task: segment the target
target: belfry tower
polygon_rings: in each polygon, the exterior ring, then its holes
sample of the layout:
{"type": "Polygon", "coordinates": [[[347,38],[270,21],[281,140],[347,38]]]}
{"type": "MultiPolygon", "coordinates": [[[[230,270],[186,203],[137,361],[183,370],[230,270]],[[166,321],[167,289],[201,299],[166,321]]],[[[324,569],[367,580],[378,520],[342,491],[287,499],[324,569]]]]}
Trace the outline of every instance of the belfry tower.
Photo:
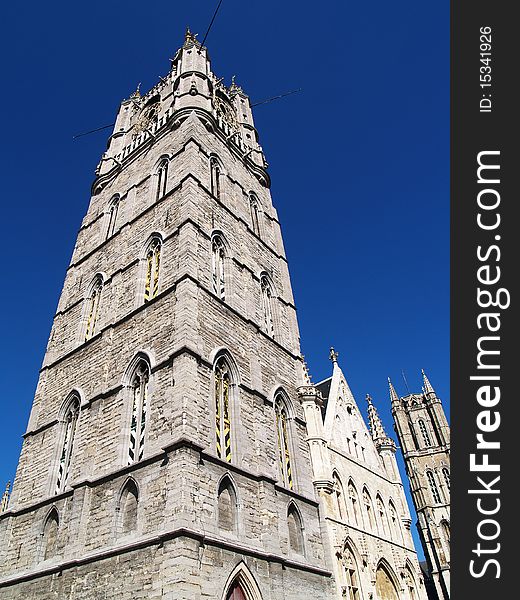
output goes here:
{"type": "Polygon", "coordinates": [[[418,516],[418,528],[428,566],[435,588],[435,595],[441,600],[449,599],[450,581],[450,431],[442,405],[424,371],[422,371],[423,387],[421,394],[413,394],[400,398],[389,378],[390,398],[396,431],[402,451],[406,469],[410,483],[411,494],[418,516]]]}
{"type": "Polygon", "coordinates": [[[183,45],[172,60],[170,72],[145,95],[138,90],[122,102],[107,148],[97,168],[89,207],[80,229],[51,330],[11,496],[0,516],[0,598],[152,598],[174,600],[269,600],[331,597],[334,589],[322,536],[306,434],[306,419],[297,391],[305,383],[293,297],[278,219],[270,197],[270,182],[247,95],[234,81],[228,88],[212,73],[206,48],[188,31],[183,45]]]}

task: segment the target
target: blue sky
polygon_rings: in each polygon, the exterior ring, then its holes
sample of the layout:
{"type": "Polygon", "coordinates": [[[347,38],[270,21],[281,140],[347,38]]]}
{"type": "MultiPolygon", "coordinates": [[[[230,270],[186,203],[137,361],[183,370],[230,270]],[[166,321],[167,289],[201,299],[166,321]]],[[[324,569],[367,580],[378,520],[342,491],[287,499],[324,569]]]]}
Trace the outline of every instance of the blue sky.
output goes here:
{"type": "MultiPolygon", "coordinates": [[[[273,200],[280,216],[301,330],[302,348],[315,382],[330,375],[329,346],[339,350],[339,362],[363,411],[365,393],[371,394],[390,433],[392,429],[386,379],[390,375],[401,395],[407,393],[400,371],[404,369],[411,390],[420,391],[420,368],[424,368],[449,411],[449,3],[405,0],[360,2],[244,2],[225,0],[207,40],[213,70],[229,84],[232,74],[254,102],[301,87],[301,93],[255,108],[255,120],[270,167],[273,200]]],[[[217,1],[152,3],[91,1],[78,4],[25,2],[23,11],[12,3],[5,7],[0,44],[3,61],[2,123],[4,130],[0,164],[3,172],[1,233],[6,284],[0,298],[2,395],[0,486],[13,477],[52,320],[78,229],[86,210],[94,169],[106,145],[107,131],[72,140],[74,134],[112,123],[120,101],[134,90],[139,81],[144,92],[169,70],[169,60],[182,42],[187,24],[202,40],[217,1]]]]}

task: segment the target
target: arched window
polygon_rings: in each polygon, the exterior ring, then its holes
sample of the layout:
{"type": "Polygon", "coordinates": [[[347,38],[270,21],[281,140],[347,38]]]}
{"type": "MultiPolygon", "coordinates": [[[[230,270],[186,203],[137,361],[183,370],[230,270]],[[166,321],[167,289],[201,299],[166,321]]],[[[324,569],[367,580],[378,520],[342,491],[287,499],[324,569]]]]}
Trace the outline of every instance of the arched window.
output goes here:
{"type": "Polygon", "coordinates": [[[168,168],[169,162],[168,158],[164,158],[159,164],[157,171],[157,178],[156,197],[156,201],[163,197],[166,193],[166,189],[168,172],[168,168]]]}
{"type": "Polygon", "coordinates": [[[214,368],[215,402],[215,418],[216,444],[217,456],[227,462],[231,462],[232,457],[231,436],[231,385],[232,381],[229,366],[225,358],[221,356],[215,364],[214,368]]]}
{"type": "Polygon", "coordinates": [[[441,502],[441,498],[437,484],[434,475],[432,471],[427,471],[426,473],[428,481],[434,502],[438,504],[442,503],[441,502]]]}
{"type": "Polygon", "coordinates": [[[116,229],[117,219],[119,208],[120,200],[120,196],[115,196],[111,201],[109,208],[108,215],[108,223],[105,240],[113,235],[116,229]]]}
{"type": "Polygon", "coordinates": [[[387,519],[386,510],[382,499],[380,495],[377,495],[376,500],[377,509],[378,513],[378,517],[381,524],[381,531],[383,535],[387,535],[387,519]]]}
{"type": "Polygon", "coordinates": [[[219,486],[218,493],[218,525],[221,530],[232,532],[236,532],[237,524],[237,501],[235,489],[228,477],[224,477],[219,486]]]}
{"type": "Polygon", "coordinates": [[[389,513],[390,517],[389,522],[391,531],[397,536],[396,539],[401,537],[401,531],[397,513],[395,506],[391,499],[389,502],[389,513]]]}
{"type": "Polygon", "coordinates": [[[137,529],[138,517],[138,498],[139,496],[137,486],[133,479],[129,479],[125,485],[120,496],[119,509],[120,513],[119,517],[120,523],[120,532],[124,535],[132,532],[137,529]]]}
{"type": "Polygon", "coordinates": [[[303,555],[304,553],[303,530],[303,525],[298,510],[291,504],[289,507],[287,517],[287,522],[289,538],[289,545],[291,550],[298,554],[303,555]]]}
{"type": "Polygon", "coordinates": [[[274,329],[273,306],[272,304],[273,300],[273,294],[270,282],[267,276],[263,275],[261,278],[262,308],[263,314],[263,327],[265,332],[272,337],[274,337],[274,329]]]}
{"type": "Polygon", "coordinates": [[[160,265],[162,244],[160,239],[156,237],[152,241],[149,246],[146,256],[146,272],[145,281],[144,302],[146,303],[157,296],[159,288],[159,281],[160,265]]]}
{"type": "Polygon", "coordinates": [[[212,275],[213,291],[220,299],[225,300],[225,249],[224,244],[219,235],[214,235],[212,241],[212,275]]]}
{"type": "Polygon", "coordinates": [[[399,593],[393,578],[390,574],[389,569],[384,564],[380,564],[377,568],[376,573],[376,597],[380,600],[399,600],[399,593]]]}
{"type": "Polygon", "coordinates": [[[409,600],[417,600],[417,595],[415,582],[409,565],[407,565],[405,571],[405,580],[406,586],[408,593],[409,600]]]}
{"type": "Polygon", "coordinates": [[[346,504],[343,488],[341,481],[338,475],[334,471],[333,476],[333,489],[334,501],[337,514],[340,520],[347,521],[348,519],[346,504]]]}
{"type": "Polygon", "coordinates": [[[42,539],[43,549],[43,559],[46,560],[57,555],[57,547],[59,523],[59,518],[56,509],[52,509],[47,518],[44,526],[42,539]]]}
{"type": "Polygon", "coordinates": [[[357,566],[353,553],[348,546],[346,546],[341,554],[338,554],[338,558],[341,582],[341,591],[343,597],[349,600],[360,600],[359,581],[357,566]]]}
{"type": "Polygon", "coordinates": [[[355,525],[360,525],[358,503],[358,497],[356,489],[352,481],[350,481],[348,485],[348,490],[350,505],[352,509],[352,513],[355,525]]]}
{"type": "Polygon", "coordinates": [[[362,493],[365,510],[368,518],[368,522],[369,526],[372,531],[376,531],[377,528],[375,518],[372,502],[371,498],[366,488],[364,488],[362,493]]]}
{"type": "Polygon", "coordinates": [[[279,392],[275,399],[275,407],[276,423],[278,443],[280,469],[282,476],[283,484],[290,489],[293,489],[293,479],[291,466],[290,445],[288,430],[288,416],[287,407],[283,396],[279,392]]]}
{"type": "Polygon", "coordinates": [[[92,287],[87,306],[87,316],[84,340],[86,343],[96,332],[96,326],[99,310],[100,301],[103,287],[103,280],[101,276],[97,276],[92,287]]]}
{"type": "Polygon", "coordinates": [[[423,439],[424,443],[427,447],[431,446],[431,442],[430,437],[425,424],[423,420],[419,420],[418,423],[423,439]]]}
{"type": "Polygon", "coordinates": [[[252,228],[255,234],[260,235],[260,228],[259,213],[258,200],[254,195],[250,195],[250,208],[251,216],[252,228]]]}
{"type": "Polygon", "coordinates": [[[132,408],[129,445],[128,452],[128,464],[131,464],[142,459],[144,451],[147,416],[149,400],[150,368],[145,360],[140,360],[135,369],[130,381],[130,385],[132,398],[132,408]]]}
{"type": "Polygon", "coordinates": [[[63,425],[64,425],[62,448],[60,453],[55,492],[57,494],[64,490],[69,474],[75,436],[80,407],[80,399],[75,395],[73,395],[65,414],[63,425]]]}
{"type": "Polygon", "coordinates": [[[447,468],[443,468],[442,471],[446,486],[448,491],[450,491],[450,473],[448,469],[447,468]]]}
{"type": "Polygon", "coordinates": [[[214,197],[220,199],[220,195],[221,191],[220,186],[221,168],[218,159],[215,157],[211,157],[210,160],[211,184],[211,192],[214,197]]]}
{"type": "Polygon", "coordinates": [[[441,526],[444,537],[444,538],[449,546],[450,543],[450,527],[449,523],[445,520],[441,521],[441,526]]]}

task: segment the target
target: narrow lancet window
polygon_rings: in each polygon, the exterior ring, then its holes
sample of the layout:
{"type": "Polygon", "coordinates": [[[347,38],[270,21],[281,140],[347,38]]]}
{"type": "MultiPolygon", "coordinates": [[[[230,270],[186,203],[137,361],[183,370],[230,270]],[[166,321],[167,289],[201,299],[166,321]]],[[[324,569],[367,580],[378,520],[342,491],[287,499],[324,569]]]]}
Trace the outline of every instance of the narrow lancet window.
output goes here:
{"type": "Polygon", "coordinates": [[[440,504],[441,502],[441,498],[434,475],[431,471],[427,471],[427,477],[434,502],[440,504]]]}
{"type": "Polygon", "coordinates": [[[278,444],[280,469],[284,485],[290,489],[293,489],[293,479],[291,465],[290,446],[288,430],[288,417],[285,403],[281,395],[278,395],[275,400],[276,425],[277,429],[278,444]]]}
{"type": "Polygon", "coordinates": [[[274,329],[273,308],[272,304],[273,298],[272,289],[268,278],[264,274],[261,279],[262,306],[264,331],[273,338],[274,336],[274,329]]]}
{"type": "Polygon", "coordinates": [[[110,205],[108,216],[108,225],[105,239],[107,239],[113,235],[116,229],[117,219],[119,209],[120,199],[117,195],[112,201],[110,205]]]}
{"type": "Polygon", "coordinates": [[[442,471],[447,489],[449,492],[450,488],[450,474],[448,469],[447,468],[443,468],[442,471]]]}
{"type": "Polygon", "coordinates": [[[343,491],[343,487],[339,478],[337,474],[333,472],[334,496],[337,514],[340,520],[347,521],[347,513],[345,499],[343,491]]]}
{"type": "Polygon", "coordinates": [[[228,366],[224,358],[220,358],[216,363],[214,371],[215,395],[215,414],[216,420],[215,424],[216,436],[216,444],[217,456],[227,462],[231,462],[232,457],[231,438],[231,416],[230,397],[231,379],[228,366]]]}
{"type": "Polygon", "coordinates": [[[59,461],[55,492],[57,494],[61,492],[65,487],[68,478],[73,450],[74,440],[80,407],[80,403],[78,398],[74,397],[70,404],[65,416],[64,427],[64,436],[59,461]]]}
{"type": "Polygon", "coordinates": [[[300,515],[294,505],[291,505],[288,510],[287,521],[290,549],[298,554],[303,555],[304,553],[303,524],[300,515]]]}
{"type": "Polygon", "coordinates": [[[225,300],[225,251],[223,242],[219,236],[214,236],[212,242],[212,273],[213,291],[220,299],[225,300]]]}
{"type": "Polygon", "coordinates": [[[419,420],[418,422],[425,446],[429,447],[430,445],[431,447],[431,440],[425,424],[423,420],[419,420]]]}
{"type": "Polygon", "coordinates": [[[144,451],[149,395],[150,371],[148,364],[143,359],[138,365],[131,380],[132,408],[130,432],[130,439],[128,453],[128,464],[131,464],[142,459],[144,451]]]}
{"type": "Polygon", "coordinates": [[[255,234],[260,235],[259,214],[258,202],[255,196],[250,196],[250,208],[251,214],[252,228],[255,234]]]}
{"type": "Polygon", "coordinates": [[[166,189],[168,172],[168,158],[164,158],[160,163],[157,170],[157,180],[156,197],[156,201],[163,197],[166,193],[166,189]]]}
{"type": "Polygon", "coordinates": [[[150,246],[146,255],[146,274],[145,283],[144,302],[147,302],[156,297],[159,289],[159,278],[161,254],[162,245],[160,239],[154,238],[150,246]]]}
{"type": "Polygon", "coordinates": [[[94,284],[88,301],[87,318],[84,341],[88,341],[96,332],[96,327],[103,284],[101,277],[98,277],[94,284]]]}
{"type": "Polygon", "coordinates": [[[355,559],[351,551],[347,546],[338,557],[340,565],[340,570],[342,582],[342,596],[349,600],[359,600],[360,597],[359,592],[359,581],[355,559]]]}
{"type": "Polygon", "coordinates": [[[354,523],[359,526],[358,503],[358,497],[357,492],[352,482],[349,482],[348,488],[348,492],[354,520],[354,523]]]}
{"type": "Polygon", "coordinates": [[[220,194],[221,192],[220,187],[220,183],[221,169],[218,161],[216,157],[211,157],[210,161],[211,181],[211,192],[214,197],[220,199],[220,194]]]}
{"type": "Polygon", "coordinates": [[[376,498],[376,502],[379,520],[380,520],[382,531],[381,531],[384,536],[387,532],[387,519],[386,510],[382,498],[378,495],[376,498]]]}
{"type": "Polygon", "coordinates": [[[376,530],[376,524],[375,519],[372,502],[371,498],[366,488],[363,488],[363,501],[365,506],[365,510],[368,518],[368,523],[371,530],[374,531],[376,530]]]}

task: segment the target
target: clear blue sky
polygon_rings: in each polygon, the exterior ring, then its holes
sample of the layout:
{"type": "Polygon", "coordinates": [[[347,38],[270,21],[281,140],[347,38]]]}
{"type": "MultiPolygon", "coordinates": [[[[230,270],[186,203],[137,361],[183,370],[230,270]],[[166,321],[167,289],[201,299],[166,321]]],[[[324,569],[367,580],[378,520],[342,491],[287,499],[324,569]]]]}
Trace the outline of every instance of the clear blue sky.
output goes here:
{"type": "MultiPolygon", "coordinates": [[[[449,2],[386,1],[248,2],[225,0],[207,41],[214,71],[229,84],[232,74],[254,101],[301,87],[303,92],[255,109],[255,120],[270,167],[273,200],[279,212],[298,311],[303,351],[315,382],[330,375],[329,348],[332,344],[340,353],[339,361],[363,411],[366,392],[373,396],[388,430],[392,431],[387,389],[389,374],[401,395],[407,393],[400,372],[404,368],[411,390],[420,391],[420,368],[425,369],[448,411],[449,405],[449,2]]],[[[139,81],[144,92],[169,70],[169,60],[181,44],[187,24],[202,40],[217,1],[144,3],[128,0],[124,2],[38,3],[32,0],[21,5],[4,5],[0,43],[2,58],[2,208],[1,231],[4,261],[4,293],[0,296],[2,337],[1,360],[0,488],[13,477],[52,320],[78,229],[88,204],[94,169],[106,145],[107,131],[72,141],[73,134],[112,123],[121,98],[128,97],[139,81]]]]}

